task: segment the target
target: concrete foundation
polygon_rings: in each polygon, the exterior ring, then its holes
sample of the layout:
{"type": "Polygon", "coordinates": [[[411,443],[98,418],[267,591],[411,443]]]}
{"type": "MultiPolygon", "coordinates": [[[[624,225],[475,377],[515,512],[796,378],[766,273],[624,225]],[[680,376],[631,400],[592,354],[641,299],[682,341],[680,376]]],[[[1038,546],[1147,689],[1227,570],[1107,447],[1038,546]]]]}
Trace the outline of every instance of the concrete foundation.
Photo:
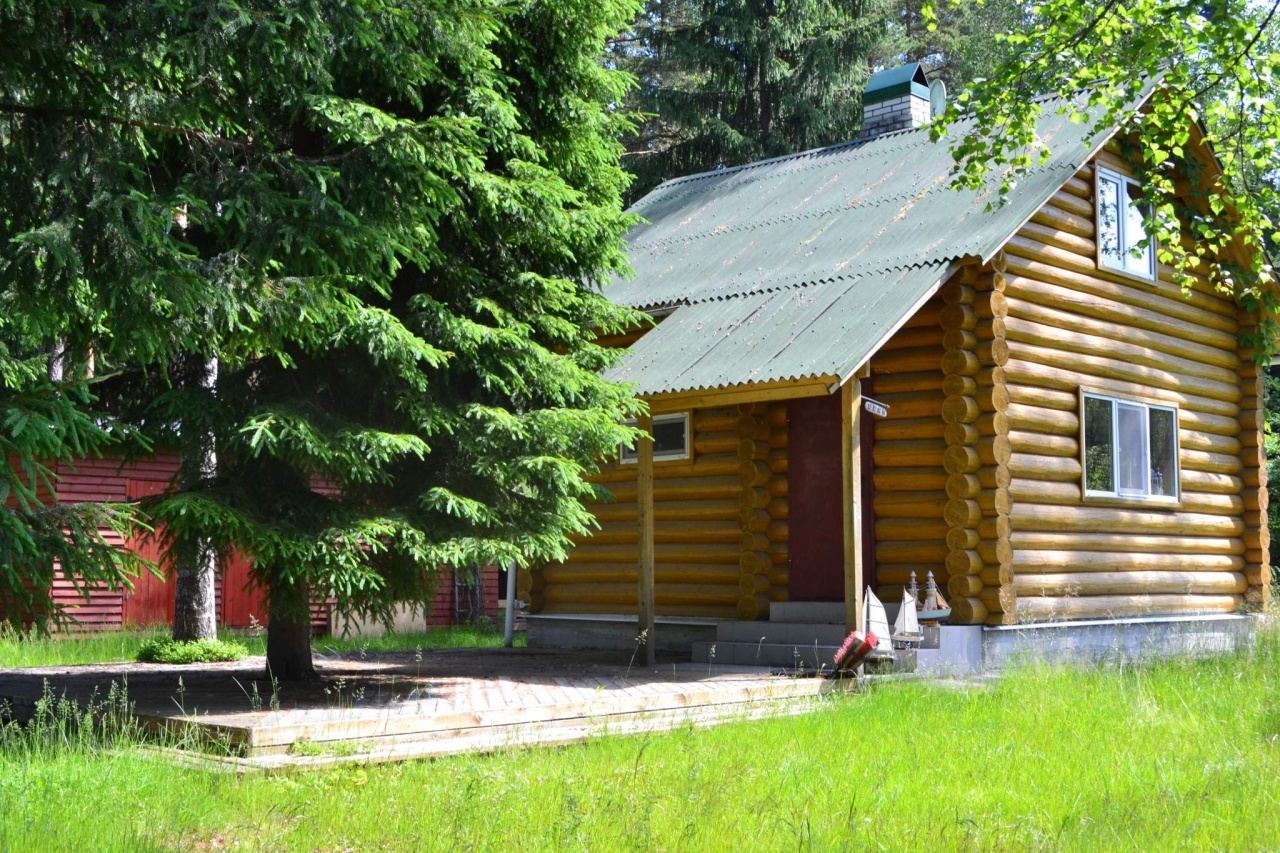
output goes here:
{"type": "MultiPolygon", "coordinates": [[[[532,614],[526,617],[527,644],[530,648],[553,649],[583,649],[629,651],[637,649],[638,621],[636,616],[602,614],[532,614]]],[[[719,620],[713,618],[656,616],[655,620],[656,652],[680,655],[687,660],[696,642],[714,641],[719,620]]]]}
{"type": "Polygon", "coordinates": [[[1252,646],[1256,638],[1256,617],[1237,614],[1153,617],[991,627],[983,629],[983,667],[988,670],[1001,669],[1013,663],[1031,661],[1072,662],[1133,662],[1172,657],[1196,657],[1225,653],[1252,646]]]}

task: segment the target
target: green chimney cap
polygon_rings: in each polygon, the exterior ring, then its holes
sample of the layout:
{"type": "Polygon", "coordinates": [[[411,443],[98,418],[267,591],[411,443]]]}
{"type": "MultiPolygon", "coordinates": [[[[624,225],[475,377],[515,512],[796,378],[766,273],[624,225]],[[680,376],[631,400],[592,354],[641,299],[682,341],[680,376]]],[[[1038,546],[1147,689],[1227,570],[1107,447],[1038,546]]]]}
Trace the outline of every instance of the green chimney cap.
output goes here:
{"type": "Polygon", "coordinates": [[[928,79],[921,64],[917,62],[882,70],[872,75],[864,92],[863,104],[872,104],[907,94],[915,94],[927,100],[929,98],[928,79]]]}

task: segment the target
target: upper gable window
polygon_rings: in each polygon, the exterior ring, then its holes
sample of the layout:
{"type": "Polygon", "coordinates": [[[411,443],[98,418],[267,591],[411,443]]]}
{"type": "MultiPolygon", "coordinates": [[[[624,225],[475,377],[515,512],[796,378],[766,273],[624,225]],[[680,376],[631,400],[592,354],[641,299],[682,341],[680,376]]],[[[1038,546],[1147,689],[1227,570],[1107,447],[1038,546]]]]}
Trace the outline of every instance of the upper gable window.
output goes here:
{"type": "Polygon", "coordinates": [[[1113,171],[1099,167],[1097,173],[1098,258],[1100,266],[1148,279],[1154,280],[1155,274],[1153,243],[1147,241],[1144,220],[1149,212],[1149,206],[1142,198],[1142,186],[1132,179],[1113,171]]]}

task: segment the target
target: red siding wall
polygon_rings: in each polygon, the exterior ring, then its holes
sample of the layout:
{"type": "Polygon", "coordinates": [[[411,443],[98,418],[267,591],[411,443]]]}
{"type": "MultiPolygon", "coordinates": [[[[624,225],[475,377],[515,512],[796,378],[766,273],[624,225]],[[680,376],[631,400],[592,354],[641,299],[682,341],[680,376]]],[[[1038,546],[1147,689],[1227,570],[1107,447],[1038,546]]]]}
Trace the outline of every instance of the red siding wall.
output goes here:
{"type": "MultiPolygon", "coordinates": [[[[56,577],[51,598],[67,607],[79,624],[75,630],[118,629],[126,625],[171,624],[173,613],[173,580],[160,580],[148,574],[136,580],[132,594],[117,588],[95,588],[87,602],[68,579],[56,577]]],[[[121,467],[119,460],[85,460],[57,467],[59,501],[65,503],[135,500],[162,492],[177,474],[179,458],[173,454],[163,453],[121,467]]],[[[267,623],[264,591],[249,584],[250,562],[233,554],[227,559],[217,577],[215,595],[219,623],[231,627],[250,627],[267,623]]],[[[441,572],[428,623],[429,628],[454,625],[457,600],[452,572],[441,572]]],[[[497,567],[481,570],[485,616],[497,617],[500,594],[497,567]]],[[[330,602],[317,601],[312,604],[312,625],[317,634],[328,632],[330,602]]],[[[134,539],[124,545],[150,559],[159,559],[159,546],[153,537],[134,539]]]]}

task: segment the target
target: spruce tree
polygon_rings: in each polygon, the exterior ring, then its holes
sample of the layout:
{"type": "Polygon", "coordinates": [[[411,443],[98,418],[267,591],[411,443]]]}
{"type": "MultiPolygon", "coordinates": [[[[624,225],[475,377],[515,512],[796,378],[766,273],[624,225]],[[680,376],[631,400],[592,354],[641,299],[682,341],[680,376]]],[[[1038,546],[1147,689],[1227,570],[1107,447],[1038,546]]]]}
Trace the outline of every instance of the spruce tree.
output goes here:
{"type": "Polygon", "coordinates": [[[626,165],[637,177],[630,196],[638,198],[662,180],[848,140],[856,136],[861,124],[861,91],[872,69],[869,61],[885,33],[885,9],[880,0],[797,0],[788,3],[777,0],[649,0],[627,33],[610,42],[609,59],[636,74],[640,85],[629,103],[645,114],[645,120],[627,140],[626,165]]]}
{"type": "Polygon", "coordinates": [[[592,336],[636,321],[601,295],[600,284],[625,266],[620,236],[631,220],[620,208],[626,177],[617,164],[626,78],[598,62],[602,46],[634,13],[626,2],[496,2],[477,0],[289,4],[126,2],[104,8],[67,5],[49,26],[32,8],[10,6],[0,32],[10,48],[0,60],[7,101],[0,109],[33,150],[22,165],[40,203],[2,218],[33,248],[15,290],[24,293],[75,285],[85,341],[102,371],[119,372],[104,391],[115,417],[159,446],[179,446],[193,436],[213,436],[219,465],[147,508],[171,543],[198,540],[248,556],[269,597],[268,664],[277,679],[311,677],[308,605],[330,597],[344,610],[386,617],[394,601],[427,602],[437,568],[561,558],[571,533],[589,525],[587,474],[630,433],[621,423],[635,406],[627,392],[599,375],[616,355],[592,343],[592,336]],[[179,380],[181,360],[218,358],[217,391],[179,380]]]}

